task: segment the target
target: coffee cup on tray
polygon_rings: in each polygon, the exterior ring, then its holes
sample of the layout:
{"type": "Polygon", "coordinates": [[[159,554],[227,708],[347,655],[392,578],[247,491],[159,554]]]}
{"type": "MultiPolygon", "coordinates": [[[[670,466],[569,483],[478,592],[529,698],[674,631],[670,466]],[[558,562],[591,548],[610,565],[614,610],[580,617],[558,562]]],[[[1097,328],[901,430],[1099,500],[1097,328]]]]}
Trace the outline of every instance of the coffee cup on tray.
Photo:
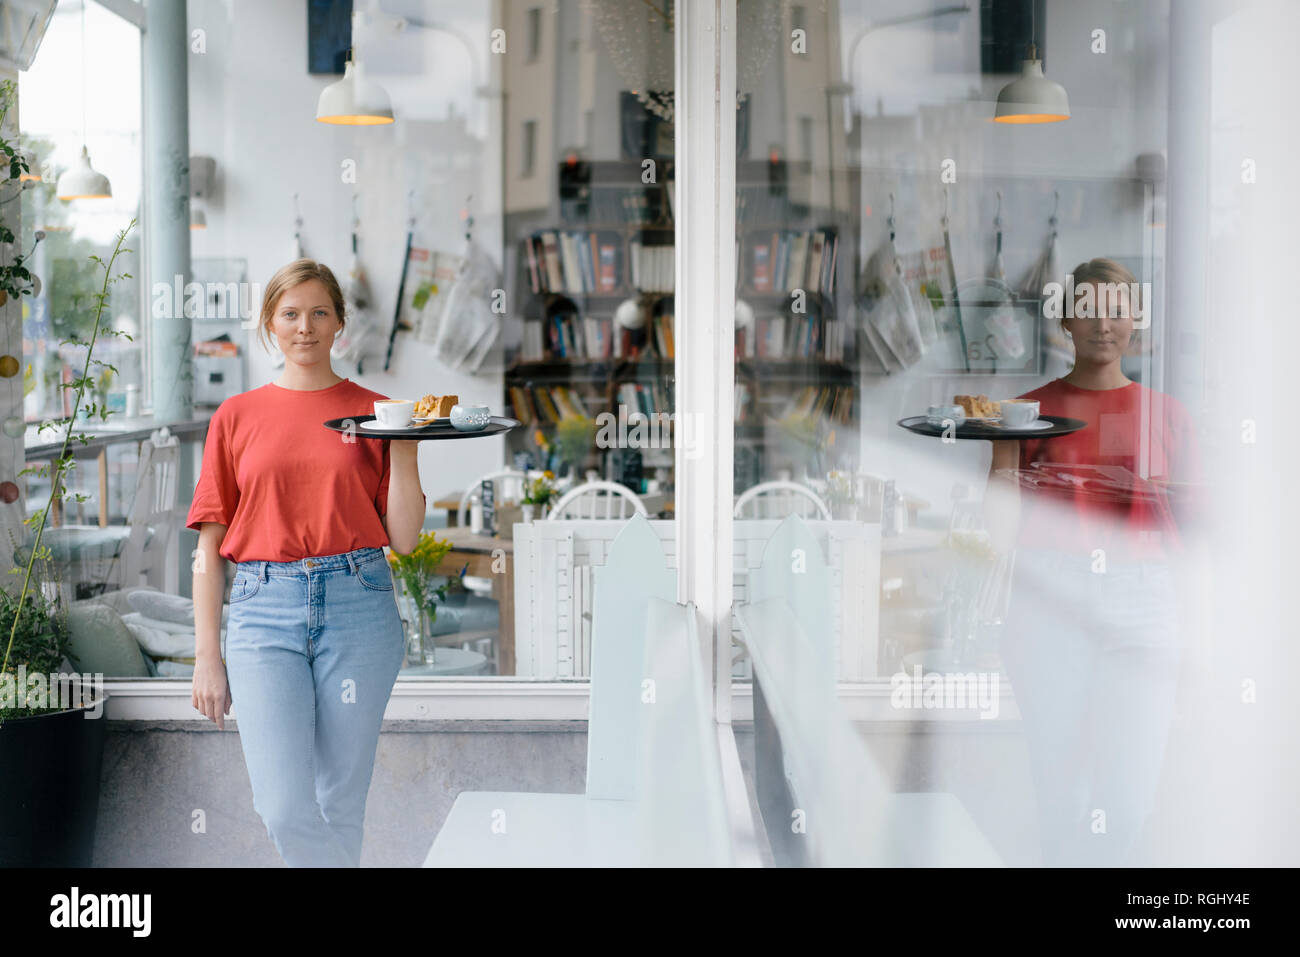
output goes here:
{"type": "Polygon", "coordinates": [[[1039,418],[1040,401],[1020,398],[1000,400],[1001,424],[1006,427],[1013,428],[1023,428],[1032,424],[1039,418]]]}
{"type": "Polygon", "coordinates": [[[377,422],[382,426],[388,428],[401,428],[406,426],[410,423],[415,407],[415,400],[389,399],[382,399],[374,401],[374,415],[377,422]]]}

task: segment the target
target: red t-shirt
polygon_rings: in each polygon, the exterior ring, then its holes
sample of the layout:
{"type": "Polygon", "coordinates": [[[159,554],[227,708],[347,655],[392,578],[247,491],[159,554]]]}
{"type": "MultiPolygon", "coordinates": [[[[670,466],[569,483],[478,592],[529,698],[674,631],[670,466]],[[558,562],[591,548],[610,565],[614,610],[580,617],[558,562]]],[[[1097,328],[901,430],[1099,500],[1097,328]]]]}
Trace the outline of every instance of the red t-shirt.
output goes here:
{"type": "Polygon", "coordinates": [[[1200,481],[1193,423],[1184,406],[1175,399],[1134,382],[1117,389],[1087,390],[1058,379],[1022,396],[1040,401],[1040,414],[1065,416],[1086,421],[1088,427],[1065,436],[1020,441],[1022,521],[1019,540],[1022,544],[1091,553],[1097,548],[1126,558],[1165,556],[1181,542],[1177,519],[1189,520],[1195,511],[1191,487],[1179,485],[1174,502],[1166,485],[1148,479],[1190,483],[1200,481]]]}
{"type": "Polygon", "coordinates": [[[326,389],[299,391],[270,384],[233,396],[221,403],[210,420],[199,477],[186,525],[197,530],[203,521],[228,525],[219,554],[234,562],[249,560],[289,561],[390,544],[382,518],[386,512],[390,465],[389,442],[339,433],[322,427],[327,419],[372,414],[374,400],[386,397],[346,379],[326,389]]]}

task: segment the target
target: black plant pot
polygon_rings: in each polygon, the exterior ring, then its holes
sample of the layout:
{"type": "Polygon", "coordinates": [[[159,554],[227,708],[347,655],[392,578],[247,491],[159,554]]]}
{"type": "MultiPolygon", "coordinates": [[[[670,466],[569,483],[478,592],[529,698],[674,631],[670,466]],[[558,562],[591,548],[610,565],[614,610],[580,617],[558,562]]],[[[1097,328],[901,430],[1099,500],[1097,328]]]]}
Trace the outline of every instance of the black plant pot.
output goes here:
{"type": "Polygon", "coordinates": [[[92,859],[106,728],[102,707],[98,718],[85,718],[88,707],[6,720],[0,727],[0,867],[89,867],[92,859]]]}

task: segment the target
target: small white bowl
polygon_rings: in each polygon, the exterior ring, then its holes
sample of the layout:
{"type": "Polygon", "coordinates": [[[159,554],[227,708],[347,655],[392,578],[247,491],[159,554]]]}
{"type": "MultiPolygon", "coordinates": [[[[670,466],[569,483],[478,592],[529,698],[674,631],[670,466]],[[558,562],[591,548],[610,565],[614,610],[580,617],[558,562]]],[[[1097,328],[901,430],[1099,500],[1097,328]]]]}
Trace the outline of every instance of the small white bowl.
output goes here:
{"type": "Polygon", "coordinates": [[[450,420],[453,427],[460,431],[478,431],[484,429],[492,417],[488,406],[464,406],[457,404],[450,411],[450,420]]]}

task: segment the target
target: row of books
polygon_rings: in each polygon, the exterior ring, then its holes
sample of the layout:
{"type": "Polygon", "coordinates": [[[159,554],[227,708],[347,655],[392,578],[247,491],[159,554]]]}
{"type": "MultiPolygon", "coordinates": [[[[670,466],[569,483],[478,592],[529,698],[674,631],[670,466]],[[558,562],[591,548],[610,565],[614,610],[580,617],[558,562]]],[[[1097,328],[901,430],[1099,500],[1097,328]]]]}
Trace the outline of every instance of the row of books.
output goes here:
{"type": "Polygon", "coordinates": [[[621,238],[617,233],[583,232],[546,230],[529,236],[524,241],[530,284],[533,293],[566,293],[570,294],[615,293],[623,283],[621,256],[621,238]]]}
{"type": "Polygon", "coordinates": [[[674,291],[675,261],[675,245],[644,245],[640,240],[634,239],[629,243],[632,286],[643,292],[660,293],[670,293],[674,291]]]}
{"type": "Polygon", "coordinates": [[[611,317],[582,316],[572,313],[554,314],[546,320],[525,322],[519,358],[526,361],[549,359],[590,360],[652,356],[672,359],[675,355],[674,316],[666,313],[652,317],[640,331],[615,327],[611,317]]]}
{"type": "Polygon", "coordinates": [[[617,392],[618,402],[627,407],[629,412],[640,411],[648,417],[661,414],[668,415],[674,411],[674,401],[672,388],[663,379],[647,383],[625,382],[620,385],[617,392]]]}
{"type": "Polygon", "coordinates": [[[848,425],[853,422],[853,404],[855,396],[855,389],[849,386],[825,385],[823,386],[806,386],[791,397],[782,414],[783,418],[789,416],[808,416],[848,425]]]}
{"type": "Polygon", "coordinates": [[[829,295],[833,294],[838,250],[838,237],[834,229],[821,229],[812,231],[790,230],[775,230],[768,234],[755,232],[749,235],[749,248],[745,263],[745,278],[749,286],[757,293],[788,292],[798,289],[829,295]]]}
{"type": "Polygon", "coordinates": [[[561,418],[581,415],[591,418],[590,408],[581,395],[565,386],[510,386],[508,390],[514,415],[524,425],[538,424],[551,425],[559,422],[561,418]]]}
{"type": "Polygon", "coordinates": [[[845,336],[850,334],[845,322],[828,320],[815,313],[792,316],[757,316],[750,327],[737,330],[735,349],[738,358],[819,358],[839,362],[845,358],[845,336]]]}

